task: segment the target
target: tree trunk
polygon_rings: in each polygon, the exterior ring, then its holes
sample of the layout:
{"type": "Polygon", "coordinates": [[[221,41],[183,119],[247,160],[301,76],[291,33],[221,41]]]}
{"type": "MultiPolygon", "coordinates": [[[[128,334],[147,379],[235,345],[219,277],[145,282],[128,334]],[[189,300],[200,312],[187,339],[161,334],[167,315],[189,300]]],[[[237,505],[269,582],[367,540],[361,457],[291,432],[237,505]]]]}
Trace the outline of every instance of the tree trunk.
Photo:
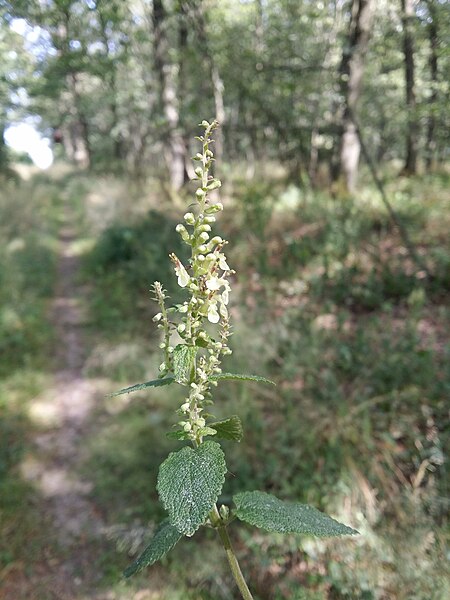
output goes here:
{"type": "Polygon", "coordinates": [[[81,106],[81,98],[78,89],[78,79],[75,73],[69,74],[69,85],[72,93],[73,101],[73,107],[74,121],[72,124],[73,158],[78,167],[90,169],[91,164],[91,152],[89,136],[89,130],[88,123],[81,106]]]}
{"type": "Polygon", "coordinates": [[[109,104],[111,115],[111,122],[110,135],[113,141],[113,157],[119,161],[124,158],[124,141],[121,132],[117,130],[118,122],[117,89],[116,66],[114,59],[110,51],[110,41],[108,35],[108,24],[108,20],[103,11],[103,3],[97,2],[96,7],[100,29],[101,39],[103,44],[106,61],[108,66],[105,70],[105,77],[109,92],[109,104]]]}
{"type": "Polygon", "coordinates": [[[438,22],[436,12],[436,8],[433,0],[429,0],[427,4],[429,9],[430,19],[428,26],[428,32],[430,47],[429,65],[431,80],[431,94],[429,100],[429,113],[427,127],[426,154],[426,165],[428,172],[434,168],[436,157],[436,141],[435,137],[436,123],[435,112],[437,105],[438,91],[438,22]]]}
{"type": "Polygon", "coordinates": [[[8,166],[8,162],[7,149],[4,137],[4,133],[6,128],[4,123],[0,121],[0,174],[6,171],[8,166]]]}
{"type": "Polygon", "coordinates": [[[413,19],[414,21],[414,0],[401,0],[403,31],[403,50],[404,56],[405,78],[406,106],[407,114],[406,157],[403,172],[407,175],[414,175],[417,171],[418,125],[416,115],[415,71],[414,52],[413,19]]]}
{"type": "Polygon", "coordinates": [[[177,192],[183,186],[185,178],[185,147],[182,135],[179,128],[179,101],[177,93],[177,86],[178,66],[170,61],[170,47],[167,35],[167,15],[162,0],[153,0],[153,17],[155,60],[156,69],[159,75],[160,83],[161,100],[168,127],[168,151],[165,156],[168,169],[171,187],[177,192]]]}
{"type": "Polygon", "coordinates": [[[194,0],[190,2],[183,2],[184,10],[187,16],[191,10],[191,19],[192,25],[196,32],[205,59],[208,65],[212,87],[215,111],[215,118],[221,126],[214,133],[215,146],[214,153],[217,161],[221,165],[224,149],[224,144],[223,129],[226,118],[224,102],[224,85],[208,39],[207,26],[207,16],[201,2],[194,0]]]}
{"type": "Polygon", "coordinates": [[[347,190],[351,192],[355,189],[361,148],[357,131],[353,118],[360,95],[365,63],[365,57],[368,47],[374,14],[375,0],[352,0],[351,15],[349,31],[343,53],[340,68],[340,81],[343,104],[341,115],[338,166],[335,170],[335,179],[342,176],[347,190]]]}

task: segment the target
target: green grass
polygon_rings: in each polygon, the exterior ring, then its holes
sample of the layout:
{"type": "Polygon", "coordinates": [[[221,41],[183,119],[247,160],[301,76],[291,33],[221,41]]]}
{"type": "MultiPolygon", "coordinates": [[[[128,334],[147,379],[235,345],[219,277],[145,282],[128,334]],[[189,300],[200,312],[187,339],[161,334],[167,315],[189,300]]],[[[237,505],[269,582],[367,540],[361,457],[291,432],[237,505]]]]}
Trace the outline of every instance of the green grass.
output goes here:
{"type": "MultiPolygon", "coordinates": [[[[448,249],[448,176],[412,180],[398,179],[387,184],[389,196],[433,276],[426,283],[403,249],[403,245],[374,189],[364,187],[355,199],[331,199],[326,193],[285,187],[282,181],[250,183],[235,181],[220,228],[229,241],[229,262],[238,274],[233,286],[233,353],[226,365],[227,370],[256,373],[276,380],[277,388],[225,381],[218,386],[215,413],[218,417],[240,414],[246,435],[240,444],[224,443],[229,471],[222,501],[229,501],[233,492],[261,488],[283,497],[312,503],[362,531],[360,538],[321,543],[232,526],[231,534],[257,599],[323,600],[395,598],[440,599],[449,595],[445,551],[448,504],[448,476],[444,459],[450,440],[445,404],[450,394],[450,312],[445,302],[448,292],[450,256],[448,249]]],[[[52,335],[47,332],[46,312],[54,275],[54,235],[60,187],[70,196],[87,251],[79,283],[88,286],[91,312],[86,343],[91,350],[84,373],[117,380],[117,387],[155,377],[159,363],[158,336],[150,319],[156,311],[148,288],[155,279],[163,282],[176,302],[176,287],[168,252],[184,253],[175,230],[174,207],[158,206],[157,199],[133,197],[132,207],[123,193],[124,183],[70,174],[59,184],[41,178],[35,185],[38,211],[31,211],[25,197],[15,204],[0,196],[8,212],[8,226],[0,225],[0,274],[8,284],[0,288],[3,357],[1,390],[0,461],[4,524],[0,528],[7,543],[0,547],[0,558],[5,566],[23,558],[23,540],[29,539],[38,553],[45,545],[37,527],[31,492],[17,472],[32,427],[27,418],[25,401],[45,385],[52,335]],[[104,187],[115,201],[106,221],[99,226],[98,209],[107,205],[104,187]]],[[[161,599],[227,600],[236,596],[220,547],[208,530],[180,543],[162,563],[127,583],[119,579],[120,572],[163,515],[155,484],[159,463],[178,446],[163,435],[178,420],[179,390],[176,386],[99,401],[86,440],[87,458],[82,470],[93,479],[92,497],[107,522],[111,544],[98,548],[99,587],[121,599],[148,587],[161,599]]]]}
{"type": "MultiPolygon", "coordinates": [[[[230,262],[239,274],[234,296],[234,354],[227,366],[268,376],[280,383],[276,391],[240,384],[221,383],[218,390],[217,416],[240,413],[246,434],[241,445],[225,444],[230,472],[225,488],[224,501],[236,490],[266,489],[286,498],[311,502],[363,530],[361,541],[317,544],[246,530],[233,532],[258,598],[376,598],[387,581],[391,595],[406,599],[412,593],[423,600],[444,590],[443,543],[446,489],[442,461],[449,434],[445,429],[445,402],[450,390],[449,353],[445,346],[450,316],[442,301],[448,286],[446,275],[450,262],[443,235],[446,225],[444,180],[400,180],[388,186],[393,203],[434,277],[426,286],[402,248],[402,242],[374,190],[366,189],[358,198],[341,201],[293,188],[284,191],[281,183],[238,184],[221,227],[230,244],[230,262]],[[301,575],[296,574],[296,564],[307,564],[301,575]],[[305,591],[298,592],[299,579],[305,591]]],[[[157,390],[137,397],[118,414],[106,417],[104,433],[93,443],[91,461],[98,466],[95,497],[122,522],[155,523],[161,516],[154,485],[159,464],[173,447],[160,433],[171,426],[166,413],[177,401],[157,390]]],[[[89,258],[87,274],[97,273],[93,304],[102,325],[111,334],[109,310],[114,312],[122,334],[137,331],[150,316],[141,306],[147,301],[147,284],[152,278],[173,285],[167,253],[178,246],[170,233],[171,225],[152,212],[142,225],[115,225],[104,231],[89,258]]],[[[183,548],[167,559],[166,569],[193,590],[192,569],[183,564],[183,548]]],[[[196,539],[185,542],[192,561],[204,561],[204,547],[196,539]]],[[[201,588],[211,590],[212,597],[229,597],[210,581],[201,588]]],[[[154,362],[155,341],[149,332],[149,357],[154,362]]]]}

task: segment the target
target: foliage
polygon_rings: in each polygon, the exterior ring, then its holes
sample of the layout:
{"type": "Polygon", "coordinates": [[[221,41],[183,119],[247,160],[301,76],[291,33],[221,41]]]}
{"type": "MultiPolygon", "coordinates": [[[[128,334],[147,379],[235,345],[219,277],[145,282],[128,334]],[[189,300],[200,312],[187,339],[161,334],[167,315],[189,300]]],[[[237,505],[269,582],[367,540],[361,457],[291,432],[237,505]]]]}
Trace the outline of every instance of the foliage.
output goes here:
{"type": "MultiPolygon", "coordinates": [[[[17,53],[22,66],[10,80],[5,80],[5,98],[0,97],[2,108],[12,103],[17,111],[41,115],[43,130],[55,129],[62,135],[65,154],[70,160],[106,171],[126,170],[136,175],[147,175],[151,164],[152,175],[165,176],[171,164],[164,146],[173,129],[167,110],[168,97],[173,98],[172,110],[181,136],[184,158],[188,157],[192,123],[214,110],[224,128],[224,152],[230,162],[245,153],[251,164],[265,159],[282,161],[289,176],[297,183],[320,185],[329,179],[339,145],[341,93],[340,66],[346,46],[352,10],[351,3],[315,3],[293,0],[202,2],[195,0],[158,3],[159,13],[152,3],[72,1],[62,2],[5,2],[3,32],[10,37],[13,20],[25,18],[37,41],[24,43],[17,53]],[[170,52],[154,60],[162,30],[170,52]],[[21,83],[28,93],[28,103],[13,95],[21,83]],[[163,93],[164,77],[170,77],[171,95],[163,93]]],[[[378,160],[391,160],[403,157],[408,118],[404,95],[403,26],[401,4],[385,1],[373,3],[375,13],[357,116],[372,154],[378,160]]],[[[433,169],[445,160],[446,103],[449,62],[444,49],[450,23],[444,3],[434,0],[416,2],[410,29],[415,41],[416,105],[413,117],[419,130],[419,156],[433,169]]],[[[5,51],[5,65],[10,60],[5,51]]],[[[259,201],[263,210],[264,196],[259,201]]]]}
{"type": "MultiPolygon", "coordinates": [[[[273,383],[262,377],[222,373],[220,356],[232,354],[227,342],[230,334],[228,306],[230,287],[228,276],[233,273],[228,265],[223,249],[226,243],[221,237],[210,234],[216,213],[223,209],[223,204],[209,200],[208,193],[221,186],[221,182],[209,175],[213,154],[210,148],[212,132],[217,128],[217,122],[202,121],[205,134],[197,138],[202,143],[202,151],[193,158],[201,164],[195,170],[196,179],[200,182],[195,194],[198,204],[196,213],[189,212],[184,215],[184,220],[191,232],[181,223],[175,229],[190,248],[189,272],[175,254],[170,255],[180,287],[189,290],[190,299],[171,308],[166,308],[166,294],[159,282],[154,283],[155,299],[160,309],[153,319],[164,334],[160,346],[164,352],[164,359],[159,368],[161,381],[165,384],[177,383],[188,388],[188,394],[178,412],[185,420],[179,421],[177,430],[171,435],[180,440],[189,440],[194,448],[186,446],[170,455],[160,466],[157,487],[160,499],[168,513],[168,526],[160,530],[141,556],[124,574],[128,575],[137,571],[140,566],[154,562],[172,548],[178,539],[177,532],[190,537],[203,525],[209,525],[217,530],[225,550],[232,573],[242,597],[247,600],[253,597],[248,588],[231,545],[227,530],[231,512],[225,504],[218,508],[216,504],[223,486],[227,469],[222,448],[217,442],[203,440],[218,433],[204,408],[213,403],[211,387],[223,379],[247,380],[273,383]],[[171,340],[175,330],[182,341],[174,347],[171,340]],[[206,321],[220,328],[215,334],[204,325],[206,321]],[[172,313],[182,315],[178,322],[173,320],[172,313]]],[[[263,492],[248,492],[234,496],[236,507],[235,516],[244,521],[271,531],[298,533],[321,537],[353,534],[357,532],[309,506],[284,502],[263,492]]],[[[219,423],[219,430],[228,439],[239,441],[242,437],[242,426],[235,416],[219,423]]],[[[156,380],[121,390],[118,395],[157,386],[156,380]]]]}

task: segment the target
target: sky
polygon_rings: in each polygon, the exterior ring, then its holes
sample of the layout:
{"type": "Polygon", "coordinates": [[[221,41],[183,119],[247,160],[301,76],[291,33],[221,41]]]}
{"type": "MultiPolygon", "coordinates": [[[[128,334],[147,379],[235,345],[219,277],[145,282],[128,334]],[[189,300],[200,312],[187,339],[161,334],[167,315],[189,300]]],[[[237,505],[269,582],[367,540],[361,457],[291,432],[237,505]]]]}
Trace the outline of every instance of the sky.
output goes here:
{"type": "Polygon", "coordinates": [[[22,122],[9,126],[4,133],[4,137],[7,145],[17,152],[24,152],[28,154],[35,165],[41,169],[46,169],[50,167],[53,162],[53,153],[50,147],[50,139],[42,137],[32,124],[25,122],[22,122]]]}
{"type": "MultiPolygon", "coordinates": [[[[53,162],[53,154],[50,144],[50,140],[42,136],[36,128],[33,123],[36,119],[31,118],[23,121],[11,124],[6,130],[4,136],[7,145],[17,152],[28,154],[35,165],[41,169],[46,169],[50,167],[53,162]]],[[[37,43],[41,34],[41,29],[37,27],[31,28],[24,19],[13,19],[9,26],[16,32],[24,37],[29,51],[36,53],[37,43]]]]}

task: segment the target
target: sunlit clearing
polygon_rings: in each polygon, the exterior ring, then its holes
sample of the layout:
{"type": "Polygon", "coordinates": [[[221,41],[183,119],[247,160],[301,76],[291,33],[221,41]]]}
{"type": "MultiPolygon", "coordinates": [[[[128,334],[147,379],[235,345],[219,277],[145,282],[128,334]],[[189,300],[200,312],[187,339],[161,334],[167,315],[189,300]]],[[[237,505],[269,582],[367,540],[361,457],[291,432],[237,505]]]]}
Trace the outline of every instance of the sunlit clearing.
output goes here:
{"type": "Polygon", "coordinates": [[[41,137],[39,133],[30,125],[26,123],[20,123],[20,124],[9,126],[5,132],[5,138],[7,145],[17,152],[24,152],[28,154],[35,165],[41,169],[47,169],[53,164],[53,153],[49,145],[49,139],[41,137]]]}

